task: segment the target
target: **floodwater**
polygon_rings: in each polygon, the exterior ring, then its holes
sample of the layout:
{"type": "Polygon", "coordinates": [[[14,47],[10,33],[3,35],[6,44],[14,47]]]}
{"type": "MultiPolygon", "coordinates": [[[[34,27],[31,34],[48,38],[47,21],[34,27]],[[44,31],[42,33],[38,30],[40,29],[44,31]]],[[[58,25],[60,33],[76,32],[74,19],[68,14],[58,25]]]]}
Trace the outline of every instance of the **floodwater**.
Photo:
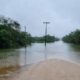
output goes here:
{"type": "Polygon", "coordinates": [[[25,47],[18,49],[10,49],[0,50],[0,67],[17,66],[16,65],[22,66],[34,64],[39,62],[40,61],[47,59],[53,59],[55,58],[67,60],[78,63],[80,63],[80,46],[76,45],[68,44],[61,41],[57,41],[59,42],[51,43],[47,43],[46,47],[44,43],[33,43],[32,45],[25,48],[25,47]]]}

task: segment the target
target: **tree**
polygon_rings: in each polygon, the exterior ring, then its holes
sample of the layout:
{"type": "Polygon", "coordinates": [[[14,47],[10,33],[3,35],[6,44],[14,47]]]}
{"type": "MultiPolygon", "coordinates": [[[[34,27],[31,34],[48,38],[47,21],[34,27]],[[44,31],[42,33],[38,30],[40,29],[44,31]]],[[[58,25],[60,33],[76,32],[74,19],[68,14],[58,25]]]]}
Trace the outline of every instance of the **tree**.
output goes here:
{"type": "Polygon", "coordinates": [[[80,30],[77,30],[72,32],[68,35],[64,36],[62,40],[65,42],[70,43],[76,44],[80,44],[80,30]]]}
{"type": "Polygon", "coordinates": [[[46,35],[48,36],[37,37],[33,37],[33,41],[31,42],[41,42],[41,43],[45,42],[45,38],[47,43],[52,42],[58,41],[59,39],[54,36],[46,35]]]}
{"type": "Polygon", "coordinates": [[[3,17],[1,17],[0,20],[0,48],[10,48],[14,47],[18,46],[16,47],[24,46],[31,43],[31,35],[30,34],[26,32],[27,33],[20,31],[20,24],[16,21],[13,20],[9,18],[8,19],[3,17]]]}

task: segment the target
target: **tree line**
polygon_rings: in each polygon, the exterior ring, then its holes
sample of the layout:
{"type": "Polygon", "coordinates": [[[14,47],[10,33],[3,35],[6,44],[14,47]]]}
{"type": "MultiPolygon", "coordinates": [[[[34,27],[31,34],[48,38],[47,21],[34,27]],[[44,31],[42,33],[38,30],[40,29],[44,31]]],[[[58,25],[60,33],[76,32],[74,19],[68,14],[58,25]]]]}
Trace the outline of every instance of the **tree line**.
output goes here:
{"type": "Polygon", "coordinates": [[[45,35],[47,36],[37,37],[32,37],[32,42],[43,43],[46,41],[47,43],[54,42],[59,40],[60,39],[55,37],[55,36],[45,35]]]}
{"type": "Polygon", "coordinates": [[[74,31],[63,37],[62,40],[65,42],[75,44],[80,44],[80,30],[78,29],[74,31]]]}
{"type": "Polygon", "coordinates": [[[34,42],[41,42],[39,43],[44,42],[45,42],[46,39],[46,42],[52,42],[60,40],[54,36],[46,35],[47,36],[37,37],[32,37],[30,33],[22,31],[21,32],[21,27],[20,23],[16,21],[11,19],[12,18],[7,18],[3,16],[0,16],[0,48],[14,48],[24,46],[29,45],[34,42]]]}
{"type": "Polygon", "coordinates": [[[25,46],[26,44],[30,44],[31,42],[31,35],[29,33],[21,31],[20,29],[21,25],[16,21],[13,20],[9,18],[5,18],[4,16],[0,16],[0,48],[14,48],[12,47],[16,48],[15,47],[25,46]]]}
{"type": "MultiPolygon", "coordinates": [[[[0,16],[0,48],[12,48],[24,46],[28,45],[32,43],[39,42],[37,43],[42,43],[46,41],[48,43],[52,42],[59,41],[59,37],[58,39],[57,37],[48,35],[39,37],[32,37],[30,33],[22,31],[21,30],[21,26],[19,22],[15,21],[10,18],[7,18],[3,16],[0,16]]],[[[76,44],[80,44],[80,30],[78,29],[74,31],[63,37],[62,39],[64,42],[76,44]]]]}

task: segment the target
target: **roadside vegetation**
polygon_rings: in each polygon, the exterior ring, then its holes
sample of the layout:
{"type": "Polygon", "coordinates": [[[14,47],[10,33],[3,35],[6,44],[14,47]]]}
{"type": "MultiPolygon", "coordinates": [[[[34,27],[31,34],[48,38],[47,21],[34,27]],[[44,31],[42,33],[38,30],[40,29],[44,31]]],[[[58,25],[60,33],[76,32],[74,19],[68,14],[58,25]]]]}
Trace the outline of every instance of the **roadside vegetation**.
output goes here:
{"type": "Polygon", "coordinates": [[[80,46],[80,30],[76,29],[78,30],[74,31],[67,35],[62,38],[63,41],[69,43],[75,44],[79,44],[80,46]]]}
{"type": "Polygon", "coordinates": [[[22,31],[21,30],[21,26],[18,22],[11,19],[12,18],[7,18],[3,16],[0,16],[0,49],[5,48],[15,48],[25,46],[30,44],[36,42],[42,43],[46,41],[47,43],[52,42],[60,40],[54,36],[46,35],[48,36],[36,37],[32,37],[30,33],[22,31]]]}
{"type": "Polygon", "coordinates": [[[32,38],[32,42],[43,43],[46,41],[48,43],[52,42],[59,41],[59,38],[57,38],[54,36],[47,35],[47,36],[38,37],[34,37],[32,38]]]}
{"type": "Polygon", "coordinates": [[[17,47],[24,46],[31,43],[31,35],[29,33],[25,32],[23,32],[20,30],[21,26],[18,22],[13,20],[9,18],[6,18],[2,16],[0,16],[0,48],[12,48],[17,47]]]}

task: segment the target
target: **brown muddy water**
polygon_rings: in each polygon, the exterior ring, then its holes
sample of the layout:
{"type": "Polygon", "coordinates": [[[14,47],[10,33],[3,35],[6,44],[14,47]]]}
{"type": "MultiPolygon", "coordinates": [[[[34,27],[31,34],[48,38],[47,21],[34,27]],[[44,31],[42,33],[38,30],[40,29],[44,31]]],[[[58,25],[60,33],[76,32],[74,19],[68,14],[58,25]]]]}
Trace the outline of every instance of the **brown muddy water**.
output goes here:
{"type": "Polygon", "coordinates": [[[78,45],[74,45],[65,43],[61,41],[53,43],[47,43],[46,48],[44,43],[33,43],[32,45],[25,48],[23,47],[24,48],[14,49],[8,49],[0,50],[0,75],[11,73],[15,71],[24,66],[26,66],[34,64],[39,62],[40,61],[47,59],[52,59],[56,58],[61,59],[68,60],[79,64],[80,62],[80,46],[78,45]]]}

